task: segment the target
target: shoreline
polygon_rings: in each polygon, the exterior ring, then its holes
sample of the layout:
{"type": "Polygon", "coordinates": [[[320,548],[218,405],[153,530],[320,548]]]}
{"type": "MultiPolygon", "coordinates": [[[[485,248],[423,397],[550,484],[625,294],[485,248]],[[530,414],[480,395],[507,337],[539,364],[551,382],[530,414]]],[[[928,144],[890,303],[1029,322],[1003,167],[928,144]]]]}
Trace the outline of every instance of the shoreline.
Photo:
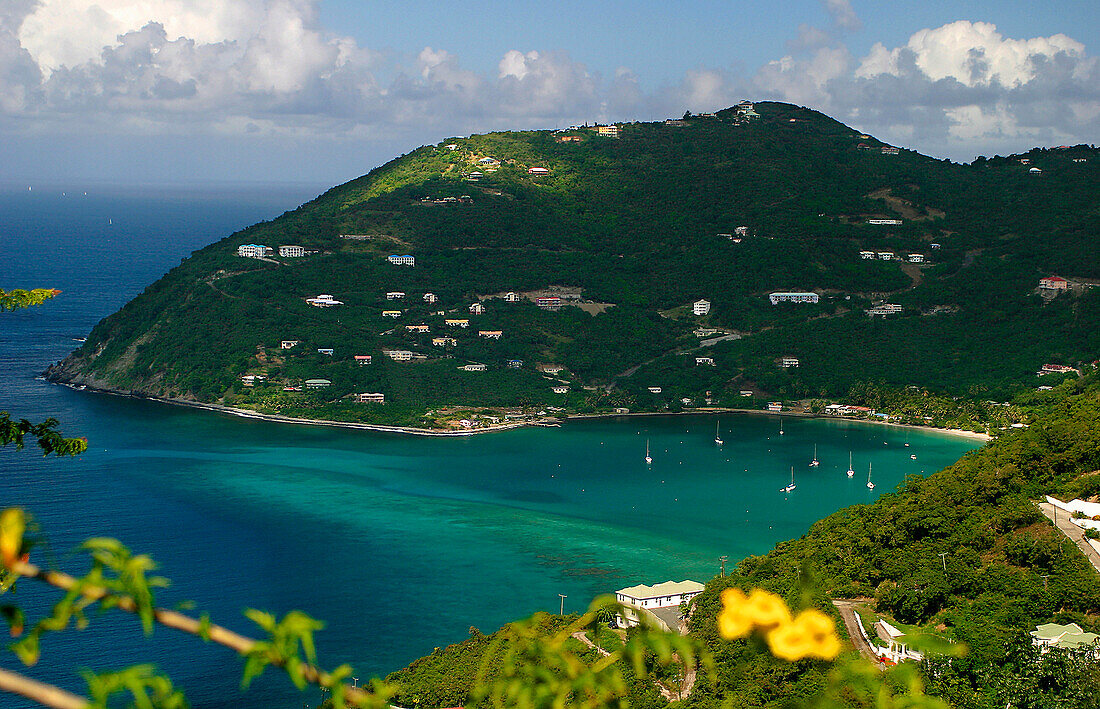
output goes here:
{"type": "Polygon", "coordinates": [[[464,430],[449,430],[340,421],[323,419],[311,419],[264,413],[222,405],[153,396],[55,380],[53,382],[74,390],[132,398],[148,401],[203,410],[244,418],[270,422],[300,425],[312,425],[430,437],[471,436],[528,427],[559,427],[562,421],[575,420],[662,416],[702,415],[726,413],[793,417],[798,418],[840,420],[937,432],[984,442],[992,441],[992,435],[959,429],[953,429],[861,419],[839,418],[804,412],[783,412],[727,407],[710,407],[693,411],[578,414],[564,414],[559,417],[546,417],[536,420],[490,425],[484,428],[464,430]]]}

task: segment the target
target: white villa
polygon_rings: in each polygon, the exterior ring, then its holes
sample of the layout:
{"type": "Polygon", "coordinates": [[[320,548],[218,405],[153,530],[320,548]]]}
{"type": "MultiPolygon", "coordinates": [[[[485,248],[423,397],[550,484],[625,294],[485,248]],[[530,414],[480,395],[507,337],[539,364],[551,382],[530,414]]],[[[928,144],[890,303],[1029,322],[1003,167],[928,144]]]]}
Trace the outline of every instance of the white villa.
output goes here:
{"type": "Polygon", "coordinates": [[[715,360],[711,357],[695,357],[695,363],[697,366],[702,365],[711,366],[715,366],[715,360]]]}
{"type": "Polygon", "coordinates": [[[1047,652],[1050,648],[1071,649],[1079,649],[1092,648],[1094,656],[1100,656],[1100,635],[1085,631],[1075,623],[1064,625],[1052,623],[1038,625],[1031,633],[1033,644],[1040,648],[1041,652],[1047,652]]]}
{"type": "Polygon", "coordinates": [[[469,328],[469,319],[445,319],[445,325],[454,327],[469,328]]]}
{"type": "Polygon", "coordinates": [[[923,263],[925,259],[924,255],[919,253],[909,253],[908,256],[908,261],[911,263],[923,263]]]}
{"type": "Polygon", "coordinates": [[[397,310],[383,310],[382,313],[382,317],[397,318],[401,317],[403,311],[397,310]]]}
{"type": "Polygon", "coordinates": [[[871,638],[872,649],[882,658],[897,663],[908,659],[919,660],[923,658],[922,653],[909,648],[905,632],[880,619],[872,625],[876,637],[871,638]],[[885,645],[877,646],[875,641],[881,641],[885,645]]]}
{"type": "Polygon", "coordinates": [[[875,225],[900,225],[903,223],[902,220],[896,219],[868,219],[866,224],[875,225]]]}
{"type": "Polygon", "coordinates": [[[274,249],[268,246],[255,244],[245,244],[238,247],[238,256],[248,258],[262,258],[270,256],[274,253],[274,249]]]}
{"type": "Polygon", "coordinates": [[[874,260],[876,256],[876,252],[869,250],[863,250],[859,252],[861,260],[874,260]]]}
{"type": "Polygon", "coordinates": [[[500,339],[502,336],[502,330],[480,330],[478,335],[487,339],[500,339]]]}
{"type": "Polygon", "coordinates": [[[483,314],[485,310],[483,305],[479,301],[470,305],[468,309],[471,314],[478,315],[483,314]]]}
{"type": "Polygon", "coordinates": [[[819,302],[819,294],[812,292],[774,292],[768,295],[770,302],[774,305],[781,302],[802,303],[813,303],[815,304],[819,302]]]}
{"type": "Polygon", "coordinates": [[[443,336],[441,337],[434,337],[432,340],[432,346],[439,346],[443,347],[448,346],[457,346],[457,340],[452,337],[443,336]]]}
{"type": "Polygon", "coordinates": [[[278,253],[280,257],[305,257],[305,251],[304,247],[296,245],[280,245],[278,248],[278,253]]]}
{"type": "Polygon", "coordinates": [[[479,363],[470,363],[472,364],[467,364],[459,368],[465,371],[472,371],[477,372],[482,371],[486,371],[487,367],[485,364],[479,363]]]}
{"type": "Polygon", "coordinates": [[[704,590],[704,585],[696,581],[688,580],[677,582],[671,580],[651,586],[638,585],[617,590],[615,594],[616,601],[624,606],[623,613],[619,618],[627,625],[638,625],[640,611],[650,611],[655,609],[679,607],[681,603],[689,601],[704,590]]]}
{"type": "Polygon", "coordinates": [[[797,357],[789,356],[781,356],[777,362],[778,366],[783,368],[800,367],[800,362],[797,357]]]}
{"type": "Polygon", "coordinates": [[[423,295],[423,301],[424,301],[430,304],[437,302],[438,298],[434,293],[428,292],[423,295]]]}
{"type": "Polygon", "coordinates": [[[396,300],[405,299],[406,293],[404,292],[398,291],[386,292],[386,300],[396,300]]]}
{"type": "Polygon", "coordinates": [[[331,294],[320,294],[313,298],[307,298],[306,301],[309,305],[316,307],[330,307],[339,305],[343,305],[343,302],[335,299],[331,294]]]}
{"type": "Polygon", "coordinates": [[[395,265],[402,265],[415,266],[415,257],[411,255],[390,255],[386,258],[389,262],[395,265]]]}
{"type": "Polygon", "coordinates": [[[693,302],[693,313],[697,316],[709,314],[711,306],[710,301],[703,299],[693,302]]]}
{"type": "Polygon", "coordinates": [[[569,392],[569,386],[563,385],[556,385],[552,387],[553,393],[558,394],[565,394],[569,392]]]}
{"type": "Polygon", "coordinates": [[[283,340],[280,344],[280,348],[285,350],[290,349],[300,344],[300,340],[283,340]]]}
{"type": "Polygon", "coordinates": [[[385,397],[383,393],[359,393],[354,395],[354,399],[356,403],[376,403],[380,404],[385,403],[385,397]]]}

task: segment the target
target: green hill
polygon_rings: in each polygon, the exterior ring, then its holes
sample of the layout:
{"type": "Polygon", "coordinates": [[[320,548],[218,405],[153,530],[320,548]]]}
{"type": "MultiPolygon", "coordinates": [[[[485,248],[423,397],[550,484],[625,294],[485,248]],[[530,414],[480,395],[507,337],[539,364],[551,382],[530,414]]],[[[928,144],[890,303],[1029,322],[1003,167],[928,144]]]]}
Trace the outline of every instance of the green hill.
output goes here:
{"type": "Polygon", "coordinates": [[[898,388],[912,384],[947,393],[1003,397],[1037,384],[1034,372],[1045,362],[1073,365],[1094,360],[1100,341],[1100,295],[1089,284],[1100,277],[1100,151],[1085,145],[959,165],[910,152],[882,153],[883,144],[810,109],[762,102],[748,118],[737,107],[684,121],[620,124],[617,139],[590,130],[507,132],[451,139],[417,149],[270,222],[259,223],[195,253],[119,311],[98,324],[79,351],[51,371],[52,378],[152,396],[223,403],[287,415],[406,425],[440,425],[472,407],[533,410],[678,409],[681,398],[735,406],[746,387],[763,397],[844,396],[857,380],[898,388]],[[820,303],[771,305],[772,291],[814,291],[820,303]],[[1037,291],[1038,279],[1055,273],[1071,281],[1066,292],[1037,291]],[[275,255],[264,260],[237,256],[240,244],[274,246],[275,255]],[[705,348],[694,331],[702,326],[735,336],[705,348]],[[872,319],[864,312],[880,301],[901,306],[900,312],[872,319]],[[348,394],[384,393],[383,406],[351,403],[348,394]],[[328,293],[342,305],[312,308],[305,299],[328,293]],[[279,257],[280,244],[317,252],[301,257],[279,257]],[[693,316],[691,304],[702,298],[712,303],[709,315],[693,316]],[[324,389],[293,391],[310,378],[331,381],[324,389]],[[539,308],[539,296],[561,297],[561,310],[539,308]],[[390,254],[415,256],[415,267],[391,264],[390,254]],[[776,367],[779,356],[798,357],[798,368],[776,367]],[[383,350],[425,355],[395,362],[383,350]],[[249,387],[240,380],[246,373],[265,377],[249,387]],[[879,251],[895,252],[902,260],[880,260],[879,251]],[[469,319],[469,327],[447,326],[446,320],[469,319]],[[371,365],[358,366],[355,355],[371,355],[371,365]],[[485,371],[465,371],[466,364],[485,364],[485,371]]]}

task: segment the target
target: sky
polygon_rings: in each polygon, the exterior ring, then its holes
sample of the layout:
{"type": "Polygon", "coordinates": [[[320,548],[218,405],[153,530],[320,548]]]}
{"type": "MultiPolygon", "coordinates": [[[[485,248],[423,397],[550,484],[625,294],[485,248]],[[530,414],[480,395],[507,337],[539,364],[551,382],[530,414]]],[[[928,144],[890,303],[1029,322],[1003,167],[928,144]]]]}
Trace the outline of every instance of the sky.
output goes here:
{"type": "Polygon", "coordinates": [[[783,3],[704,0],[699,2],[467,0],[463,3],[361,0],[0,0],[0,182],[288,182],[338,185],[422,144],[490,130],[554,128],[580,123],[657,119],[725,108],[743,99],[785,101],[814,108],[887,142],[957,161],[1023,151],[1035,146],[1100,142],[1100,2],[1074,2],[789,0],[783,3]]]}

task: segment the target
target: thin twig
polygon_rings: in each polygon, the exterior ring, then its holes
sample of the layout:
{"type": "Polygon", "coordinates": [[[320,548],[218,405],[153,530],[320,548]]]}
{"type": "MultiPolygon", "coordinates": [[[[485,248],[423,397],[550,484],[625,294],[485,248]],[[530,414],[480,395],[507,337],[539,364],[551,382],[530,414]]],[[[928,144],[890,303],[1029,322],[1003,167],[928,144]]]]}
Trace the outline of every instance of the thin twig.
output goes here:
{"type": "MultiPolygon", "coordinates": [[[[210,623],[205,625],[200,620],[172,610],[157,608],[154,612],[154,619],[161,625],[200,637],[206,637],[211,641],[232,649],[241,655],[247,655],[258,644],[256,640],[239,634],[224,627],[210,623]]],[[[61,572],[43,570],[32,564],[24,562],[18,562],[9,569],[15,574],[40,581],[66,591],[79,587],[80,594],[87,599],[98,601],[110,596],[115,599],[119,608],[131,613],[138,613],[137,603],[129,596],[116,594],[104,587],[84,583],[72,576],[61,572]]],[[[308,682],[326,687],[331,680],[329,674],[310,664],[302,663],[302,676],[308,682]]],[[[345,685],[345,696],[351,703],[364,703],[372,697],[362,689],[345,685]]],[[[275,661],[275,665],[282,666],[282,662],[275,661]]],[[[78,705],[64,705],[68,707],[78,705]]]]}
{"type": "Polygon", "coordinates": [[[20,695],[45,706],[57,709],[88,709],[91,705],[87,699],[52,685],[46,684],[0,667],[0,690],[20,695]]]}

